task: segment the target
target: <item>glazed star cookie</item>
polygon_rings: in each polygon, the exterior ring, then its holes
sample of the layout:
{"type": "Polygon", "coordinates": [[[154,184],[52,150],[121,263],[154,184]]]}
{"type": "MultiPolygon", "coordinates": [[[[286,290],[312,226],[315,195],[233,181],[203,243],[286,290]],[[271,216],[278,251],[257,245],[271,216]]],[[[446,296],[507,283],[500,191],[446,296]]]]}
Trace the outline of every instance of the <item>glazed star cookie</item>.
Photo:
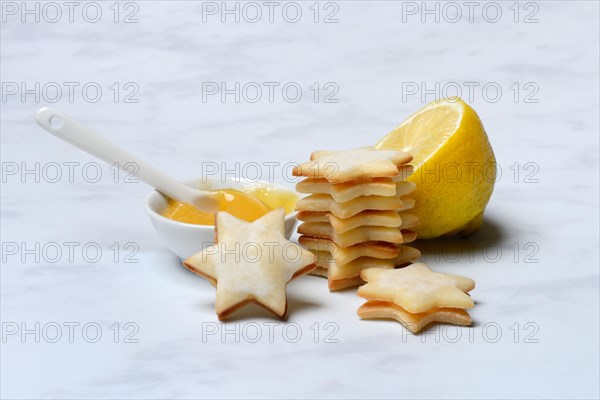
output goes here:
{"type": "Polygon", "coordinates": [[[467,293],[475,287],[475,283],[472,279],[460,276],[433,272],[423,263],[416,263],[403,268],[395,270],[375,269],[362,270],[361,277],[368,283],[358,289],[358,295],[367,299],[393,302],[412,313],[419,313],[435,308],[445,307],[466,309],[472,308],[474,304],[472,299],[467,293]]]}
{"type": "Polygon", "coordinates": [[[253,222],[243,221],[225,212],[217,212],[215,228],[216,243],[185,260],[183,265],[193,272],[209,280],[216,288],[215,310],[219,319],[224,320],[235,311],[248,304],[254,303],[270,311],[279,317],[286,315],[287,305],[286,287],[289,281],[315,269],[315,255],[285,238],[284,225],[284,210],[280,208],[268,213],[253,222]]]}
{"type": "MultiPolygon", "coordinates": [[[[346,219],[341,219],[328,212],[312,212],[308,211],[302,212],[298,212],[297,217],[298,220],[309,223],[330,223],[337,233],[344,233],[353,229],[366,226],[377,226],[393,228],[405,228],[414,226],[418,223],[418,219],[410,214],[405,214],[401,217],[397,211],[393,210],[385,210],[381,211],[373,210],[367,210],[346,219]]],[[[402,201],[406,204],[407,200],[405,199],[402,201]]]]}
{"type": "Polygon", "coordinates": [[[316,194],[328,194],[338,203],[346,202],[360,196],[401,196],[412,192],[416,186],[413,182],[406,181],[398,182],[394,182],[393,178],[374,178],[364,182],[354,183],[356,182],[348,182],[337,184],[330,184],[325,178],[308,178],[296,184],[296,189],[299,193],[316,194]]]}
{"type": "Polygon", "coordinates": [[[298,238],[299,243],[307,249],[317,252],[326,252],[330,253],[337,263],[341,265],[346,264],[353,260],[364,256],[385,259],[393,259],[397,257],[399,253],[397,245],[385,242],[371,242],[361,243],[344,248],[340,247],[330,239],[324,238],[312,237],[303,235],[298,238]]]}
{"type": "Polygon", "coordinates": [[[372,178],[390,177],[397,176],[400,172],[399,168],[412,160],[412,156],[402,151],[390,150],[378,150],[369,146],[351,150],[339,151],[316,151],[311,154],[311,160],[295,167],[291,173],[295,176],[303,176],[313,178],[322,178],[331,183],[339,183],[351,181],[363,181],[372,178]]]}
{"type": "Polygon", "coordinates": [[[467,293],[475,287],[475,283],[472,279],[460,276],[433,272],[424,263],[415,263],[404,268],[392,269],[371,268],[361,271],[361,278],[368,283],[359,288],[358,295],[369,300],[356,311],[360,317],[365,319],[374,318],[394,318],[412,332],[417,332],[432,322],[442,322],[460,325],[468,325],[472,322],[466,310],[474,306],[473,300],[467,293]]]}
{"type": "Polygon", "coordinates": [[[434,309],[421,313],[414,314],[407,311],[393,303],[376,301],[368,301],[358,309],[357,314],[364,319],[394,319],[403,324],[407,329],[413,333],[417,333],[426,326],[432,323],[437,322],[463,326],[469,326],[473,322],[469,315],[465,310],[448,308],[434,309]]]}
{"type": "Polygon", "coordinates": [[[317,269],[310,274],[328,278],[328,288],[332,291],[344,289],[349,287],[362,285],[364,282],[361,277],[361,271],[368,268],[393,268],[397,266],[402,266],[415,261],[420,257],[421,253],[413,247],[385,242],[365,242],[347,247],[340,247],[330,239],[307,236],[303,235],[298,238],[300,244],[311,251],[316,255],[317,269]]]}
{"type": "Polygon", "coordinates": [[[346,219],[366,210],[395,210],[404,208],[404,204],[401,198],[396,196],[361,196],[347,202],[341,203],[336,203],[330,195],[322,194],[312,194],[298,200],[295,207],[296,211],[305,212],[330,212],[339,219],[346,219]]]}
{"type": "Polygon", "coordinates": [[[337,233],[329,223],[303,223],[298,228],[298,233],[309,236],[327,238],[332,240],[340,247],[348,247],[362,242],[373,241],[382,241],[390,243],[404,243],[410,240],[414,236],[412,230],[407,233],[408,237],[405,239],[401,229],[392,228],[377,226],[362,226],[343,233],[337,233]]]}

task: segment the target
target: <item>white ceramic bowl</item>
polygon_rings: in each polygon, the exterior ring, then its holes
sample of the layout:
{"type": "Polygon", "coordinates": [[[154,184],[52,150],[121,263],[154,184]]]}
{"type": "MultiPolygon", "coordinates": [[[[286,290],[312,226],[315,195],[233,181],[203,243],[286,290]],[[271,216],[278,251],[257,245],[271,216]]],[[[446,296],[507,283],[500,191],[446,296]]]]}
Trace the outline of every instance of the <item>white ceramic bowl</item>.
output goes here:
{"type": "MultiPolygon", "coordinates": [[[[157,233],[167,247],[176,255],[182,259],[185,259],[201,250],[208,245],[214,243],[214,227],[210,226],[191,224],[171,220],[161,215],[167,205],[168,198],[158,191],[154,191],[146,198],[146,208],[151,221],[157,233]]],[[[223,189],[228,188],[237,189],[258,184],[278,188],[276,189],[292,191],[288,188],[278,184],[262,181],[251,181],[241,178],[228,178],[223,181],[209,180],[203,183],[200,178],[185,183],[190,186],[203,189],[223,189]]],[[[285,234],[288,239],[292,235],[296,222],[296,213],[294,212],[285,216],[285,234]]]]}

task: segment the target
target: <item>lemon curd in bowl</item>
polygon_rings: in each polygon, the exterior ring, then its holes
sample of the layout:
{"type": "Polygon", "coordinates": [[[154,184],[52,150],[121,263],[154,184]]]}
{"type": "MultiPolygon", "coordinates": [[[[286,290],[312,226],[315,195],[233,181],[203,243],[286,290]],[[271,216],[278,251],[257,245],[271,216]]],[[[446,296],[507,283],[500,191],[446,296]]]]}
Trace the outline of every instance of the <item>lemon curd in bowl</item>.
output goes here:
{"type": "MultiPolygon", "coordinates": [[[[223,193],[220,199],[220,209],[229,213],[241,219],[251,222],[273,209],[280,207],[285,209],[285,232],[288,239],[292,235],[296,222],[294,207],[300,196],[293,190],[279,184],[262,181],[252,181],[239,178],[228,178],[223,181],[198,179],[186,182],[190,186],[204,190],[218,190],[223,193]]],[[[211,213],[204,213],[191,206],[171,199],[157,191],[153,191],[146,200],[146,208],[151,221],[157,233],[167,247],[180,258],[184,259],[198,252],[209,244],[213,243],[215,238],[214,227],[215,215],[211,213]]]]}
{"type": "MultiPolygon", "coordinates": [[[[289,190],[258,183],[237,189],[219,189],[219,209],[246,221],[251,222],[259,218],[271,210],[278,208],[284,208],[286,215],[293,212],[295,204],[298,199],[298,194],[289,190]]],[[[168,203],[166,209],[160,214],[172,220],[191,224],[204,225],[214,225],[215,218],[214,214],[201,211],[194,207],[179,201],[168,199],[168,203]]]]}

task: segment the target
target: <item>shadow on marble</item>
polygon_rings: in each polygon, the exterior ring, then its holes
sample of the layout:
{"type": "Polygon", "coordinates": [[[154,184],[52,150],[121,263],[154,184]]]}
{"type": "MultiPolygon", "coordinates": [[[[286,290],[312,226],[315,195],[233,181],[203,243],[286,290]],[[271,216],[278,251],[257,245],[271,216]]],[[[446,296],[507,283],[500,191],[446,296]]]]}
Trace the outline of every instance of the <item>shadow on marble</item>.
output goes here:
{"type": "Polygon", "coordinates": [[[443,261],[454,262],[451,260],[464,260],[472,255],[487,251],[492,251],[494,246],[500,246],[509,236],[509,230],[498,221],[492,218],[485,217],[481,229],[475,234],[469,237],[451,236],[425,240],[418,240],[411,245],[417,248],[422,252],[422,262],[436,262],[443,261]]]}

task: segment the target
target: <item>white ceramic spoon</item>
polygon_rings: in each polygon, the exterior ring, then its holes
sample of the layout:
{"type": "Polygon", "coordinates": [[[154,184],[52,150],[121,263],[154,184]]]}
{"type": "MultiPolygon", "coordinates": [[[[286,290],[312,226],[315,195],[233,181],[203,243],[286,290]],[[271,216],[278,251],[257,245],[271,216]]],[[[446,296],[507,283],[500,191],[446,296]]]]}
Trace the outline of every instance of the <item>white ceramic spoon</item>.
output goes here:
{"type": "Polygon", "coordinates": [[[114,165],[116,163],[119,168],[124,169],[127,163],[134,163],[139,168],[136,174],[137,178],[153,187],[170,198],[192,205],[202,211],[214,213],[219,209],[217,198],[219,191],[210,192],[192,188],[176,180],[148,164],[60,111],[49,107],[42,107],[36,113],[36,120],[40,126],[55,136],[102,160],[114,165]]]}

